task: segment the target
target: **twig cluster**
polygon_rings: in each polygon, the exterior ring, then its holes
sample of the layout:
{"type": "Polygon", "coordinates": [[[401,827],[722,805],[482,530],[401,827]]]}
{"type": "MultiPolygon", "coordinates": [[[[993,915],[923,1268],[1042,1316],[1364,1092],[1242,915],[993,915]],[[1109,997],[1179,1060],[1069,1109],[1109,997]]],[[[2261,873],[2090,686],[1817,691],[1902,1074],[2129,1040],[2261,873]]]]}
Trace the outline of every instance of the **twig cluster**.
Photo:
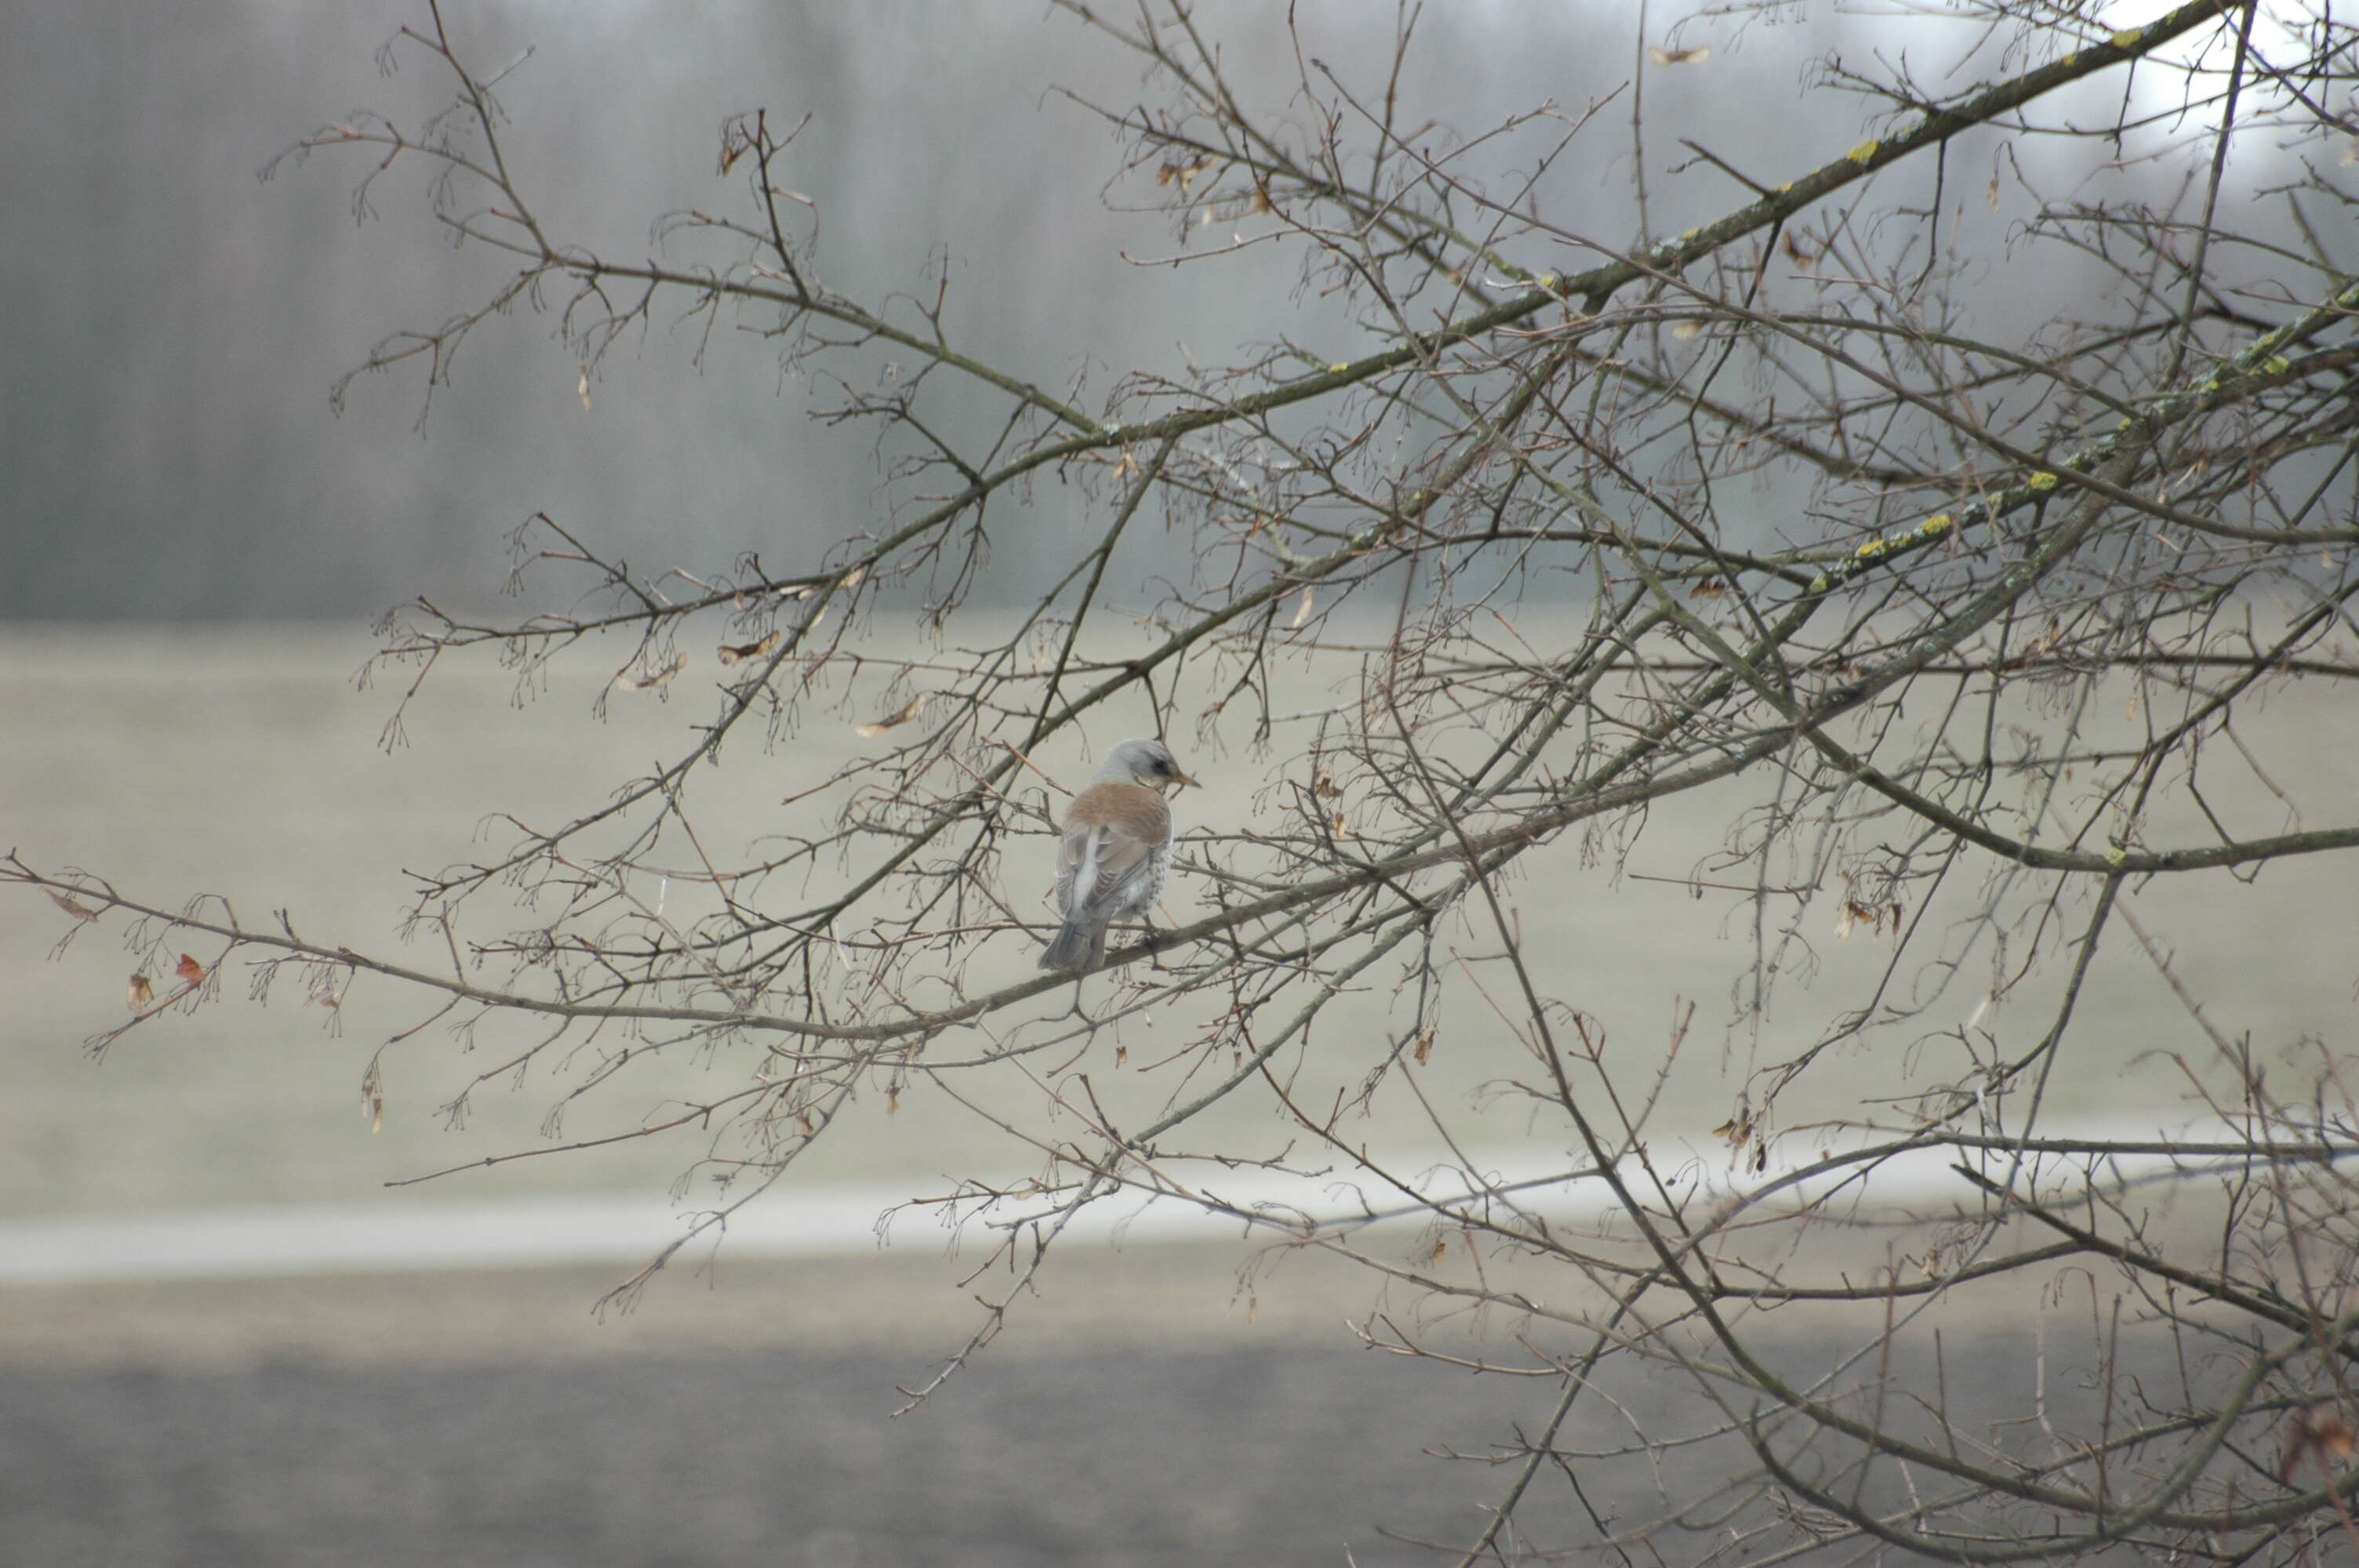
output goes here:
{"type": "MultiPolygon", "coordinates": [[[[498,851],[422,881],[413,919],[437,961],[403,963],[207,903],[168,909],[88,875],[0,867],[155,946],[212,939],[208,963],[338,996],[365,979],[422,997],[429,1020],[533,1019],[537,1038],[478,1081],[602,1041],[595,1090],[654,1058],[701,1053],[741,1068],[734,1091],[619,1137],[695,1130],[715,1195],[678,1245],[723,1227],[819,1141],[923,1085],[1029,1149],[1037,1178],[965,1184],[951,1199],[992,1242],[984,1322],[913,1404],[995,1336],[1075,1215],[1151,1196],[1359,1262],[1416,1309],[1370,1317],[1368,1345],[1562,1390],[1548,1422],[1472,1457],[1506,1477],[1462,1561],[1760,1562],[1891,1546],[1952,1562],[2054,1560],[2124,1548],[2223,1563],[2291,1561],[2351,1530],[2359,1119],[2335,1046],[2237,1037],[2140,919],[2147,889],[2359,846],[2348,795],[2303,802],[2254,742],[2266,695],[2349,679],[2354,515],[2353,34],[2332,15],[2201,0],[2118,32],[2045,0],[1975,0],[1966,75],[1829,69],[1811,103],[1873,103],[1872,135],[1777,175],[1690,138],[1693,164],[1737,190],[1723,214],[1680,235],[1578,229],[1549,211],[1562,165],[1614,157],[1617,104],[1527,110],[1461,140],[1404,102],[1418,17],[1403,11],[1389,79],[1346,81],[1298,40],[1285,108],[1256,109],[1188,5],[1061,9],[1147,67],[1146,103],[1079,103],[1126,139],[1114,198],[1169,216],[1177,266],[1288,250],[1318,296],[1348,301],[1367,348],[1341,361],[1282,341],[1235,364],[1059,391],[960,351],[937,297],[870,304],[830,282],[784,115],[726,121],[718,165],[746,182],[736,211],[673,214],[663,261],[618,262],[559,234],[512,173],[496,93],[442,19],[396,38],[456,84],[451,106],[414,133],[380,119],[324,125],[296,150],[342,153],[431,167],[437,214],[515,271],[443,327],[389,337],[363,369],[423,364],[429,396],[481,325],[521,302],[548,310],[585,368],[652,317],[753,329],[842,395],[827,418],[895,433],[894,521],[812,559],[647,578],[546,514],[516,532],[519,586],[562,581],[573,608],[488,623],[415,602],[386,619],[382,661],[421,685],[443,659],[488,651],[527,681],[584,643],[607,646],[608,692],[665,688],[713,646],[719,697],[675,757],[560,827],[513,823],[498,851]],[[1181,747],[1261,770],[1249,819],[1185,838],[1174,918],[1080,984],[1034,972],[1056,742],[1144,710],[1181,747]],[[1669,1154],[1699,1002],[1677,1001],[1658,1046],[1615,1049],[1548,915],[1567,879],[1602,886],[1686,799],[1739,802],[1687,886],[1745,949],[1721,1008],[1724,1173],[1669,1154]],[[2059,1063],[2119,1048],[2083,1004],[2099,957],[2139,964],[2181,1004],[2186,1044],[2151,1043],[2201,1101],[2183,1138],[2091,1136],[2049,1110],[2059,1063]],[[703,831],[698,779],[727,745],[825,723],[859,692],[870,746],[792,781],[811,827],[747,846],[703,831]],[[973,610],[1031,478],[1086,485],[1101,530],[1021,614],[973,610]],[[2005,267],[2080,267],[2071,308],[2001,334],[1969,274],[2001,258],[1953,246],[1968,158],[2013,211],[2005,267]],[[2027,1373],[1956,1384],[1958,1325],[2049,1322],[2069,1299],[2081,1326],[1977,1355],[2027,1373]],[[1132,545],[1151,527],[1185,533],[1196,571],[1125,620],[1132,545]],[[2284,223],[2255,234],[2229,143],[2267,129],[2284,223]],[[2097,173],[2139,160],[2189,170],[2167,201],[2092,197],[2097,173]],[[1251,1173],[1342,1182],[1322,1208],[1224,1197],[1251,1173]],[[1815,996],[1826,932],[1881,957],[1815,996]],[[1441,1087],[1469,1055],[1485,1062],[1479,1111],[1441,1087]],[[996,410],[987,441],[942,434],[980,399],[996,410]],[[1117,1085],[1147,1022],[1163,1029],[1133,1092],[1117,1085]],[[1505,1127],[1539,1162],[1506,1174],[1492,1163],[1505,1127]],[[918,368],[890,382],[853,372],[882,353],[918,368]]],[[[1623,158],[1646,169],[1651,127],[1634,102],[1623,158]]]]}

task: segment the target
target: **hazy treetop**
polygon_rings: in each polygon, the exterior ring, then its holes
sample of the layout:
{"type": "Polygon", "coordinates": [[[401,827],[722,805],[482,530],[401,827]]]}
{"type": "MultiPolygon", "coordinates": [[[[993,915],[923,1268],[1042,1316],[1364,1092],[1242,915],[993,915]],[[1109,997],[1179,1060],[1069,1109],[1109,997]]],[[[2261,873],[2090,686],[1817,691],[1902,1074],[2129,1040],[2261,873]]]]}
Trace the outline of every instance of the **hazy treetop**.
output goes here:
{"type": "MultiPolygon", "coordinates": [[[[142,620],[366,615],[415,592],[464,605],[497,589],[504,533],[538,509],[587,528],[620,555],[653,567],[824,546],[885,514],[878,455],[811,430],[810,388],[769,356],[736,349],[695,362],[695,330],[655,331],[606,361],[582,408],[575,362],[540,319],[513,320],[518,351],[473,350],[417,438],[415,386],[366,379],[339,420],[325,395],[386,330],[425,324],[502,270],[499,258],[443,243],[409,186],[380,185],[369,223],[347,216],[354,170],[316,165],[264,185],[255,170],[321,120],[366,108],[423,116],[440,87],[373,64],[393,14],[333,6],[150,5],[137,25],[66,0],[28,0],[0,50],[1,270],[16,300],[0,382],[0,617],[142,620]]],[[[1104,124],[1057,89],[1118,109],[1152,99],[1135,60],[1067,18],[995,7],[689,9],[508,5],[453,12],[484,59],[536,51],[502,86],[516,159],[561,236],[614,255],[654,247],[648,226],[682,201],[729,202],[738,183],[716,174],[717,129],[724,114],[766,105],[783,124],[810,114],[786,172],[821,204],[820,265],[872,301],[949,281],[951,317],[967,351],[1102,404],[1125,371],[1234,363],[1260,343],[1330,331],[1339,358],[1364,346],[1345,311],[1302,287],[1296,258],[1272,252],[1206,266],[1146,267],[1123,261],[1218,248],[1218,231],[1175,234],[1104,124]]],[[[1807,117],[1761,118],[1829,51],[1962,45],[1956,25],[1778,7],[1751,20],[1655,15],[1656,39],[1635,38],[1632,8],[1449,6],[1425,16],[1397,93],[1441,146],[1542,103],[1626,119],[1647,44],[1712,45],[1709,62],[1643,75],[1646,113],[1776,178],[1842,152],[1880,105],[1828,92],[1807,117]]],[[[1549,206],[1617,244],[1640,232],[1629,138],[1602,130],[1549,172],[1549,206]]],[[[1275,12],[1212,7],[1237,89],[1274,114],[1299,112],[1295,54],[1275,12]]],[[[1723,210],[1737,190],[1667,135],[1647,142],[1647,229],[1667,234],[1723,210]]],[[[1355,5],[1302,6],[1316,75],[1381,89],[1391,36],[1355,5]]],[[[2005,226],[1980,200],[1995,139],[1965,137],[1956,159],[1965,222],[2005,226]]],[[[1052,544],[1086,536],[1085,498],[1044,481],[1032,503],[1052,544]]],[[[2005,313],[2026,289],[1994,243],[1961,297],[2005,313]]],[[[1017,596],[1036,586],[1014,573],[985,589],[1017,596]]],[[[2036,140],[2009,154],[2036,171],[2036,140]]]]}

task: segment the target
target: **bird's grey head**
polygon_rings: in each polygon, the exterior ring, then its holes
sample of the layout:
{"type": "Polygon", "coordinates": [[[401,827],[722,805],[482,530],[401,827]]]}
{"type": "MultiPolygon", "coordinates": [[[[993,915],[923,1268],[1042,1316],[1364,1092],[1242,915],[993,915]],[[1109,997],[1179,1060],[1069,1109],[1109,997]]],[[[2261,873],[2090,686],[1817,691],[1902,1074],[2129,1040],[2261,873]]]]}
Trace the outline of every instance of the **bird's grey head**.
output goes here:
{"type": "Polygon", "coordinates": [[[1095,781],[1135,783],[1159,790],[1174,785],[1193,783],[1180,770],[1173,755],[1161,741],[1151,738],[1134,738],[1121,741],[1109,750],[1097,773],[1095,781]]]}

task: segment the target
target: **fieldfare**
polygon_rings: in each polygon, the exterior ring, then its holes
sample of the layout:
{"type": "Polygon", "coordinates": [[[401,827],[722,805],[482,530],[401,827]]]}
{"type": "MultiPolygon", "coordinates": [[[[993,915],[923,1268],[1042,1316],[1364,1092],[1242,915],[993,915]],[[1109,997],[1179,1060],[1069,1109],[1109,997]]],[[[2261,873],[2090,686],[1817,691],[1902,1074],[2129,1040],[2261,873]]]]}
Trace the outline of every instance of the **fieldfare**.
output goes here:
{"type": "Polygon", "coordinates": [[[1040,968],[1078,972],[1095,968],[1104,957],[1109,925],[1144,913],[1158,895],[1171,864],[1172,824],[1164,787],[1190,784],[1164,743],[1150,737],[1122,741],[1109,751],[1092,782],[1072,799],[1060,848],[1054,902],[1063,925],[1039,959],[1040,968]]]}

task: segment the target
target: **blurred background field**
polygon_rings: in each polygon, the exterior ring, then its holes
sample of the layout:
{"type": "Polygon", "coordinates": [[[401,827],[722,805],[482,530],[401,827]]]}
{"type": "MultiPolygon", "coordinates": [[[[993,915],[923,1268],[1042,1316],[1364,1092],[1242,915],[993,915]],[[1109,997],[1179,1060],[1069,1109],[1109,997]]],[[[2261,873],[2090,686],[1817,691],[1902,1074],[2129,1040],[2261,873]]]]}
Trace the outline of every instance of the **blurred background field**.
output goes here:
{"type": "MultiPolygon", "coordinates": [[[[647,1222],[699,1146],[655,1139],[388,1189],[382,1184],[532,1146],[560,1075],[478,1095],[463,1127],[435,1112],[474,1065],[430,1032],[392,1058],[383,1130],[372,1135],[356,1091],[366,1054],[418,1014],[363,983],[331,1021],[290,997],[256,1008],[233,977],[222,1000],[135,1033],[94,1062],[81,1043],[120,1019],[129,956],[99,930],[57,950],[67,917],[19,900],[0,929],[11,1094],[0,1100],[0,1227],[149,1217],[199,1238],[223,1213],[370,1215],[473,1206],[529,1247],[536,1203],[612,1203],[615,1239],[604,1259],[534,1271],[386,1269],[238,1278],[60,1280],[0,1288],[0,1369],[16,1442],[5,1508],[29,1562],[76,1562],[103,1541],[125,1562],[777,1562],[857,1563],[1184,1562],[1266,1551],[1267,1560],[1390,1562],[1375,1524],[1462,1535],[1493,1475],[1422,1454],[1503,1433],[1522,1393],[1363,1351],[1346,1324],[1411,1305],[1371,1278],[1315,1258],[1269,1258],[1219,1227],[1086,1239],[1043,1275],[1038,1300],[929,1410],[893,1422],[900,1394],[979,1325],[970,1274],[986,1249],[923,1211],[899,1216],[884,1242],[694,1251],[626,1316],[591,1310],[647,1253],[647,1222]]],[[[686,691],[591,719],[594,666],[516,708],[510,676],[488,665],[439,671],[400,750],[376,745],[393,693],[352,684],[370,644],[358,628],[315,624],[147,631],[18,625],[0,634],[1,776],[0,823],[29,859],[104,865],[125,893],[223,892],[248,916],[284,906],[301,931],[384,947],[403,907],[403,870],[473,852],[488,808],[571,816],[602,767],[662,754],[699,709],[686,691]]],[[[1715,846],[1725,803],[1700,802],[1691,819],[1656,811],[1626,877],[1521,892],[1527,937],[1580,970],[1567,989],[1639,1052],[1658,1048],[1660,997],[1684,973],[1705,1006],[1748,942],[1741,928],[1700,951],[1661,938],[1696,929],[1686,879],[1715,846]]],[[[2297,861],[2252,888],[2140,891],[2138,910],[2199,976],[2273,975],[2223,1026],[2288,1044],[2331,1027],[2346,1004],[2354,891],[2297,861]]],[[[889,1119],[874,1101],[764,1203],[784,1214],[855,1195],[938,1195],[960,1174],[1024,1175],[1038,1160],[949,1105],[914,1094],[889,1119]]],[[[2199,1111],[2169,1054],[2190,1049],[2187,1025],[2142,959],[2116,953],[2088,1002],[2103,1020],[2057,1080],[2051,1124],[2178,1125],[2199,1111]]],[[[1516,1065],[1472,1025],[1450,1035],[1448,1113],[1500,1162],[1549,1155],[1552,1137],[1482,1088],[1516,1065]]],[[[701,788],[712,820],[750,836],[771,827],[794,770],[858,744],[848,725],[813,727],[775,758],[736,754],[701,788]]],[[[1654,1124],[1658,1144],[1725,1173],[1728,1154],[1710,1133],[1731,1092],[1718,1041],[1701,1040],[1654,1124]]],[[[566,1134],[650,1114],[721,1065],[658,1069],[586,1104],[566,1134]]],[[[2269,718],[2311,732],[2321,778],[2343,765],[2337,725],[2295,688],[2269,718]]],[[[1189,819],[1233,829],[1253,810],[1208,757],[1189,819]]],[[[1289,1133],[1267,1106],[1235,1096],[1235,1130],[1276,1148],[1289,1133]]],[[[1818,935],[1829,966],[1873,961],[1869,940],[1818,935]]],[[[1835,1325],[1790,1312],[1786,1328],[1801,1346],[1835,1325]]],[[[1365,998],[1349,1019],[1379,1030],[1384,999],[1365,998]]],[[[1513,1336],[1498,1322],[1440,1326],[1513,1336]]]]}
{"type": "MultiPolygon", "coordinates": [[[[595,785],[674,752],[702,716],[703,695],[683,679],[669,701],[615,699],[604,722],[590,717],[604,672],[588,653],[521,708],[510,676],[486,660],[440,668],[407,720],[413,743],[386,752],[377,743],[396,691],[353,684],[371,647],[362,629],[311,624],[148,631],[23,625],[0,630],[0,727],[27,741],[0,754],[0,815],[9,844],[36,864],[102,867],[125,894],[171,907],[200,892],[224,895],[250,923],[281,910],[310,938],[447,968],[439,943],[394,943],[413,871],[431,871],[496,847],[495,811],[549,823],[596,806],[595,785]]],[[[373,1135],[359,1100],[359,1074],[377,1044],[430,1011],[364,976],[332,1016],[283,985],[266,1008],[247,1004],[244,974],[193,1015],[161,1018],[93,1063],[80,1044],[120,1021],[132,958],[104,931],[82,931],[42,904],[12,905],[2,946],[16,1090],[0,1108],[0,1211],[14,1217],[267,1203],[421,1202],[665,1190],[705,1145],[688,1132],[473,1171],[388,1193],[381,1185],[500,1153],[626,1130],[745,1070],[736,1060],[636,1065],[574,1107],[556,1139],[542,1128],[549,1106],[599,1065],[592,1049],[478,1089],[461,1122],[437,1113],[494,1055],[429,1030],[387,1054],[386,1123],[373,1135]]],[[[1752,952],[1750,932],[1733,912],[1704,942],[1697,907],[1739,908],[1712,863],[1741,796],[1723,789],[1658,805],[1625,866],[1575,867],[1513,890],[1527,936],[1571,969],[1567,990],[1632,1054],[1665,1049],[1667,993],[1696,1000],[1703,1022],[1683,1050],[1655,1130],[1717,1159],[1710,1136],[1749,1068],[1809,1044],[1804,1038],[1722,1039],[1714,1017],[1752,952]]],[[[2315,859],[2274,865],[2256,885],[2164,881],[2136,891],[2134,906],[2196,987],[2236,994],[2242,1011],[2220,1026],[2287,1047],[2333,1031],[2349,1000],[2347,934],[2359,915],[2359,894],[2315,859]]],[[[2113,952],[2092,979],[2090,1045],[2062,1064],[2049,1091],[2052,1115],[2173,1121],[2200,1114],[2201,1038],[2142,956],[2113,952]]],[[[796,1181],[918,1183],[987,1170],[1020,1178],[1038,1157],[919,1087],[869,1136],[822,1140],[796,1181]]],[[[876,745],[822,715],[765,755],[743,741],[692,784],[704,831],[730,849],[800,822],[777,804],[803,780],[876,745]]],[[[1511,1148],[1556,1135],[1481,1090],[1515,1068],[1472,1020],[1433,1062],[1454,1127],[1511,1148]]],[[[2346,723],[2298,685],[2266,712],[2272,733],[2246,737],[2294,796],[2335,789],[2346,723]]],[[[1255,760],[1190,756],[1208,784],[1180,800],[1186,828],[1229,833],[1253,827],[1255,760]]],[[[1838,936],[1831,912],[1807,935],[1814,968],[1799,982],[1833,990],[1875,972],[1883,945],[1869,934],[1838,936]]],[[[1148,1067],[1155,1023],[1125,1023],[1132,1065],[1100,1079],[1131,1083],[1139,1104],[1163,1104],[1170,1088],[1148,1067]]],[[[1339,1032],[1380,1044],[1393,1001],[1379,988],[1345,1000],[1339,1032]]],[[[1953,1010],[1845,1049],[1908,1051],[1930,1027],[1962,1024],[1979,992],[1964,986],[1953,1010]]],[[[1242,1095],[1218,1110],[1249,1141],[1291,1133],[1277,1108],[1242,1095]]],[[[1977,1020],[1996,1032],[2046,1026],[2041,1010],[2018,1000],[1977,1020]]],[[[1010,935],[980,976],[1024,971],[1030,950],[1010,935]]],[[[1180,877],[1164,904],[1188,919],[1201,889],[1180,877]]],[[[2269,807],[2252,788],[2219,796],[2228,810],[2269,807]]],[[[890,654],[917,645],[885,631],[871,645],[890,654]]],[[[1484,934],[1467,920],[1452,938],[1478,949],[1484,934]]],[[[1335,696],[1304,675],[1305,706],[1335,696]]],[[[1930,1056],[1913,1076],[1930,1083],[1949,1064],[1930,1056]]]]}

